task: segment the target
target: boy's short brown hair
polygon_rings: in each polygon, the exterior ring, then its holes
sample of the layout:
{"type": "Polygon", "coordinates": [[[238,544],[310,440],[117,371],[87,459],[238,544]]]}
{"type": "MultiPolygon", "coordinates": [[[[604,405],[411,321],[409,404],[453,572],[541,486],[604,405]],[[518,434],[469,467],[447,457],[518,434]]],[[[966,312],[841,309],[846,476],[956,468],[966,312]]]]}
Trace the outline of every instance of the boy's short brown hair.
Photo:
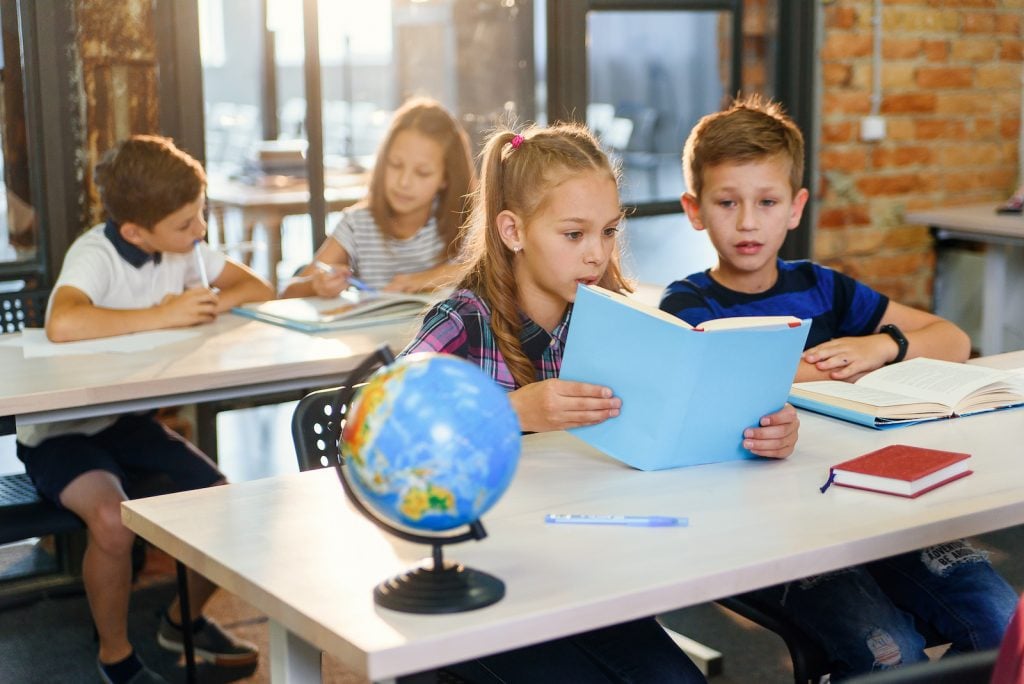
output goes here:
{"type": "Polygon", "coordinates": [[[205,189],[206,175],[201,163],[177,147],[169,138],[150,135],[135,135],[120,142],[104,154],[95,170],[95,181],[105,210],[110,219],[119,224],[131,222],[150,230],[161,220],[197,199],[205,189]]]}
{"type": "Polygon", "coordinates": [[[703,184],[702,174],[705,168],[727,162],[747,163],[782,154],[791,161],[790,182],[794,195],[802,186],[804,163],[804,146],[803,137],[798,127],[779,104],[754,94],[744,99],[734,101],[728,109],[705,116],[693,128],[686,141],[683,151],[683,171],[688,191],[699,199],[703,184]]]}

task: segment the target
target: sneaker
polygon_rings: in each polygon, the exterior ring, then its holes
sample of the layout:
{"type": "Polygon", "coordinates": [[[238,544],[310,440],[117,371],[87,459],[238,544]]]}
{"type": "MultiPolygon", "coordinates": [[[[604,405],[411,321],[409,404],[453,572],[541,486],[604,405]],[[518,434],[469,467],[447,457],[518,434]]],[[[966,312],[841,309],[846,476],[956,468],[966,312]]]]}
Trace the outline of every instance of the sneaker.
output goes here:
{"type": "MultiPolygon", "coordinates": [[[[215,622],[208,618],[201,618],[201,625],[193,633],[193,641],[195,657],[218,666],[238,666],[254,664],[258,659],[258,648],[253,644],[228,634],[215,622]]],[[[157,638],[158,642],[163,648],[178,653],[184,653],[184,635],[182,629],[172,624],[164,612],[159,628],[157,638]]]]}
{"type": "MultiPolygon", "coordinates": [[[[167,680],[148,668],[143,664],[142,668],[129,680],[127,684],[169,684],[167,680]]],[[[108,676],[101,663],[97,659],[97,669],[100,676],[100,681],[104,684],[113,684],[112,680],[108,676]]]]}

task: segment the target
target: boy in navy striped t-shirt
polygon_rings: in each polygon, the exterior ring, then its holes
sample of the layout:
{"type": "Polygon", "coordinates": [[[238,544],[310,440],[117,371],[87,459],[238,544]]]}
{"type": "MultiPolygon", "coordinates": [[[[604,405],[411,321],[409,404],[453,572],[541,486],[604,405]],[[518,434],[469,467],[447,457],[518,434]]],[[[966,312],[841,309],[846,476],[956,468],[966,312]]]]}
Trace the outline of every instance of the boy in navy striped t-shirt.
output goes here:
{"type": "Polygon", "coordinates": [[[798,226],[809,192],[801,186],[803,171],[803,138],[797,126],[775,105],[755,98],[734,105],[731,109],[704,118],[696,125],[685,144],[683,168],[688,190],[681,202],[694,229],[706,231],[718,255],[718,265],[667,286],[659,307],[695,325],[723,316],[783,314],[812,319],[812,326],[796,380],[853,380],[886,364],[919,356],[961,362],[969,358],[970,340],[957,326],[941,317],[900,304],[845,275],[810,261],[785,262],[777,257],[787,233],[798,226]]]}
{"type": "MultiPolygon", "coordinates": [[[[958,327],[941,317],[902,305],[847,276],[809,261],[784,262],[777,256],[787,233],[798,225],[809,193],[801,184],[803,172],[803,140],[800,131],[779,106],[754,97],[700,120],[684,144],[683,168],[688,190],[681,202],[694,229],[707,231],[718,256],[718,265],[667,286],[659,306],[694,325],[716,317],[754,315],[793,315],[814,321],[796,380],[853,380],[881,366],[917,356],[965,362],[971,349],[968,337],[958,327]]],[[[752,592],[761,601],[811,635],[816,635],[831,660],[833,683],[853,674],[925,660],[925,640],[917,626],[924,622],[951,644],[950,653],[997,647],[1016,604],[1016,594],[989,564],[984,554],[962,539],[941,545],[752,592]]]]}

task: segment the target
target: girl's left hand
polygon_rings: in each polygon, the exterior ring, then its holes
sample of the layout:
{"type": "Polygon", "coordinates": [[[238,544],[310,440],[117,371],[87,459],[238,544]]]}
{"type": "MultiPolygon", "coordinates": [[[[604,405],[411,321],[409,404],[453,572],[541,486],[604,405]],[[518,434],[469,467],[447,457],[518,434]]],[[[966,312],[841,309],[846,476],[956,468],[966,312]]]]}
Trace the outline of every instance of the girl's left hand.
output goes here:
{"type": "Polygon", "coordinates": [[[771,458],[786,458],[793,452],[798,437],[799,421],[796,410],[787,403],[782,409],[761,419],[759,428],[747,428],[744,432],[743,447],[749,450],[756,455],[771,458]]]}

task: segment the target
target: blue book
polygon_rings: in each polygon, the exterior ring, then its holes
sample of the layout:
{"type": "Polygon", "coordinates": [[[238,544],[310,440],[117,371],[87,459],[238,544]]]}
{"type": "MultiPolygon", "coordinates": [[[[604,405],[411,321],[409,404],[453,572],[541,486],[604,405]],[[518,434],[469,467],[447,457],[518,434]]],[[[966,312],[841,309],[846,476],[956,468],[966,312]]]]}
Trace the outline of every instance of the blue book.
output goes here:
{"type": "Polygon", "coordinates": [[[1024,375],[994,368],[918,357],[900,363],[887,365],[866,374],[854,383],[835,381],[816,381],[793,384],[789,401],[795,406],[876,429],[887,429],[1024,405],[1024,375]]]}
{"type": "Polygon", "coordinates": [[[786,401],[811,323],[791,317],[755,317],[720,319],[694,328],[672,315],[603,288],[579,286],[560,372],[560,378],[609,386],[622,401],[621,415],[596,425],[572,429],[572,433],[612,457],[641,470],[654,470],[755,457],[742,447],[743,429],[757,425],[761,417],[780,409],[786,401]]]}
{"type": "Polygon", "coordinates": [[[356,290],[347,289],[334,298],[309,297],[281,299],[243,304],[232,309],[233,313],[270,323],[310,333],[325,331],[357,329],[371,326],[398,322],[422,316],[430,306],[439,301],[439,295],[356,290]]]}

